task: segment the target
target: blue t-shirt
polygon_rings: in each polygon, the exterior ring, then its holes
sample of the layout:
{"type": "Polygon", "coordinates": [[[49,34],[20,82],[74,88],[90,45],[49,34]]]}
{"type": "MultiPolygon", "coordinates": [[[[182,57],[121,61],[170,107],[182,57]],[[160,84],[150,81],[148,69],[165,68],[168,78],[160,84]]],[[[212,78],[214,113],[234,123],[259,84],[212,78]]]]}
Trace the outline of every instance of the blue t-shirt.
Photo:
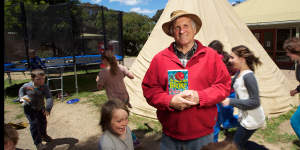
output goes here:
{"type": "Polygon", "coordinates": [[[35,58],[30,58],[30,69],[34,70],[35,69],[42,69],[46,67],[45,65],[38,56],[33,57],[35,58]]]}

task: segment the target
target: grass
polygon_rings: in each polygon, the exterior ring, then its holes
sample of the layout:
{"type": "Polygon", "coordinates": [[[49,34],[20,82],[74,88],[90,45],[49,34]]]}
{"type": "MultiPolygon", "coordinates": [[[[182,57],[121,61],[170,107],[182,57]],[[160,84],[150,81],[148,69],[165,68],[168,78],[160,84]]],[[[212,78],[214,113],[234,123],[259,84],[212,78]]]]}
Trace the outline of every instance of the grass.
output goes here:
{"type": "MultiPolygon", "coordinates": [[[[131,113],[129,117],[129,121],[130,123],[135,125],[136,127],[135,131],[136,130],[137,132],[142,131],[146,132],[143,134],[146,134],[150,136],[152,135],[156,135],[161,133],[161,128],[162,130],[160,123],[156,120],[147,118],[131,113]],[[144,124],[146,124],[151,128],[149,131],[149,128],[144,124]]],[[[91,104],[96,107],[99,108],[107,101],[107,97],[104,91],[102,94],[94,94],[90,92],[85,92],[89,95],[85,96],[84,96],[85,94],[80,93],[78,97],[85,98],[86,98],[86,100],[81,102],[82,103],[87,103],[91,104]]],[[[142,136],[138,134],[137,136],[141,137],[142,136]]],[[[97,110],[100,111],[100,109],[97,110]]],[[[74,95],[73,97],[75,97],[74,95]]]]}
{"type": "Polygon", "coordinates": [[[79,92],[78,94],[74,93],[69,97],[65,98],[68,99],[82,98],[84,98],[89,97],[92,93],[93,95],[93,92],[79,92]]]}
{"type": "Polygon", "coordinates": [[[17,104],[19,103],[15,103],[12,101],[18,97],[5,96],[5,100],[4,103],[7,104],[17,104]]]}
{"type": "MultiPolygon", "coordinates": [[[[63,79],[64,87],[64,92],[68,93],[70,96],[79,97],[85,97],[91,94],[92,92],[97,90],[96,83],[95,79],[97,74],[96,70],[89,70],[89,73],[85,74],[83,74],[84,72],[83,71],[79,71],[77,77],[78,91],[78,95],[76,95],[76,92],[75,79],[74,75],[71,73],[73,75],[64,75],[63,79]]],[[[18,91],[23,84],[29,82],[30,80],[31,79],[21,80],[12,80],[12,84],[9,84],[9,80],[5,78],[4,83],[4,87],[5,101],[10,103],[11,102],[18,97],[18,91]]],[[[51,89],[60,88],[60,81],[56,80],[55,82],[54,80],[49,82],[49,85],[51,89]]],[[[57,93],[52,93],[52,96],[56,96],[57,93]]]]}
{"type": "Polygon", "coordinates": [[[87,100],[81,103],[92,103],[94,106],[98,108],[107,101],[107,98],[106,94],[94,94],[96,95],[92,95],[88,97],[87,96],[87,100]]]}
{"type": "MultiPolygon", "coordinates": [[[[292,134],[284,133],[280,132],[279,127],[283,122],[288,121],[294,113],[296,111],[297,107],[292,107],[294,108],[284,114],[280,115],[280,116],[272,118],[266,120],[266,127],[262,129],[257,130],[252,136],[256,137],[255,138],[255,139],[259,139],[258,142],[258,144],[262,144],[265,142],[273,144],[286,143],[287,145],[287,143],[291,144],[291,147],[284,147],[284,149],[288,149],[290,148],[293,150],[299,150],[300,148],[297,144],[291,143],[294,141],[298,141],[300,142],[296,135],[294,133],[292,134]]],[[[225,140],[225,136],[223,131],[221,131],[219,135],[219,139],[223,140],[224,138],[225,140]]],[[[233,135],[236,130],[235,128],[231,128],[230,130],[229,128],[229,133],[233,135]]]]}
{"type": "Polygon", "coordinates": [[[22,113],[17,115],[16,115],[15,119],[20,119],[24,117],[25,117],[24,113],[22,113]]]}
{"type": "MultiPolygon", "coordinates": [[[[95,73],[79,74],[77,76],[78,94],[82,94],[83,93],[96,91],[97,89],[96,85],[96,81],[95,81],[97,73],[93,72],[95,73]]],[[[64,88],[64,92],[66,92],[72,95],[76,94],[76,88],[75,79],[74,75],[65,75],[63,78],[64,88]]],[[[49,84],[50,87],[55,87],[55,86],[59,88],[60,86],[60,81],[58,80],[51,82],[49,84]]]]}
{"type": "Polygon", "coordinates": [[[145,123],[149,125],[153,130],[156,133],[160,133],[162,128],[160,124],[157,120],[152,119],[143,117],[135,114],[131,113],[129,117],[129,122],[130,122],[136,125],[138,130],[147,130],[148,128],[145,124],[145,123]]]}
{"type": "MultiPolygon", "coordinates": [[[[81,70],[77,71],[78,76],[80,74],[86,74],[87,72],[90,73],[98,73],[99,71],[99,69],[90,69],[86,72],[85,70],[81,70]]],[[[67,72],[65,73],[63,74],[65,75],[74,75],[74,72],[67,72]]]]}
{"type": "Polygon", "coordinates": [[[293,109],[286,113],[279,116],[279,117],[267,119],[266,122],[266,128],[258,130],[257,133],[263,137],[266,141],[270,143],[274,143],[278,142],[287,143],[294,140],[297,140],[297,136],[294,134],[280,133],[278,130],[280,124],[287,120],[289,120],[294,113],[296,109],[296,107],[293,108],[293,109]]]}
{"type": "Polygon", "coordinates": [[[11,86],[16,84],[16,85],[25,83],[30,81],[30,79],[18,80],[10,80],[13,82],[11,83],[10,84],[8,79],[5,79],[4,82],[4,89],[5,89],[11,86]]]}
{"type": "MultiPolygon", "coordinates": [[[[137,130],[148,130],[148,127],[144,124],[146,123],[152,128],[154,133],[158,133],[161,132],[161,127],[160,123],[156,120],[147,118],[131,113],[129,117],[129,121],[137,126],[137,130]]],[[[90,103],[94,105],[94,106],[98,108],[107,101],[107,97],[105,93],[101,94],[94,94],[90,93],[87,97],[86,95],[87,100],[86,100],[81,103],[90,103]]]]}

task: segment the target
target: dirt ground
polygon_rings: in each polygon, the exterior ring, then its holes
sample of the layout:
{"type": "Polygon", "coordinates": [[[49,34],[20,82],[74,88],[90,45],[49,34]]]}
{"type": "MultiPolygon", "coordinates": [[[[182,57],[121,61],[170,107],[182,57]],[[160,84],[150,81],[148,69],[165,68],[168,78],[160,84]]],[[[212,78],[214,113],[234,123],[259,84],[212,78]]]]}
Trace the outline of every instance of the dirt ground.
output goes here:
{"type": "MultiPolygon", "coordinates": [[[[96,107],[91,104],[87,103],[83,103],[84,99],[82,99],[81,102],[74,104],[67,104],[66,101],[62,102],[59,101],[55,102],[54,106],[48,119],[48,123],[47,132],[55,140],[52,142],[47,144],[47,149],[54,150],[97,150],[98,140],[101,134],[101,129],[98,125],[100,117],[100,113],[96,107]]],[[[5,110],[4,119],[5,123],[11,122],[15,123],[20,122],[29,122],[24,115],[22,105],[10,104],[5,103],[4,112],[5,110]]],[[[28,149],[32,150],[35,149],[31,136],[29,126],[24,129],[18,130],[19,136],[19,141],[16,148],[23,149],[28,149]]],[[[159,142],[160,136],[154,136],[156,137],[151,137],[140,139],[143,144],[137,149],[154,150],[159,150],[159,142]]],[[[250,140],[251,140],[262,145],[267,149],[274,150],[280,150],[290,146],[290,142],[282,146],[282,143],[270,144],[257,137],[253,136],[250,140]]],[[[280,132],[287,133],[294,133],[288,121],[286,121],[280,125],[280,132]]],[[[283,71],[293,83],[297,83],[293,81],[295,80],[293,71],[283,71]]],[[[124,64],[129,67],[135,59],[133,58],[128,58],[124,64]]],[[[29,75],[18,74],[11,78],[29,78],[29,75]]],[[[129,126],[132,130],[135,130],[136,126],[130,123],[129,126]]]]}

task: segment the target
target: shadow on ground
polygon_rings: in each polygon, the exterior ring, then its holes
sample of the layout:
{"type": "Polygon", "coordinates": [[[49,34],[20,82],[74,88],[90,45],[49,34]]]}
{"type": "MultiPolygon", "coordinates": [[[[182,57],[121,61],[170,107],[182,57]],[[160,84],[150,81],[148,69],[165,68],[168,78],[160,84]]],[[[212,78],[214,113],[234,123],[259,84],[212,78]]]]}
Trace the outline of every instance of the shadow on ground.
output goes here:
{"type": "Polygon", "coordinates": [[[300,149],[300,140],[294,140],[293,143],[295,145],[299,148],[297,149],[300,149]]]}
{"type": "Polygon", "coordinates": [[[148,136],[142,139],[140,139],[140,144],[134,149],[137,150],[159,150],[159,146],[161,137],[161,135],[156,134],[154,135],[148,136]]]}
{"type": "Polygon", "coordinates": [[[62,149],[66,150],[69,150],[74,149],[76,142],[77,144],[79,140],[74,138],[56,138],[58,139],[53,139],[53,141],[46,144],[46,149],[44,150],[53,150],[55,147],[56,149],[57,150],[59,149],[64,150],[62,149]],[[61,145],[65,145],[63,147],[59,148],[60,144],[61,145]],[[67,149],[65,148],[68,147],[67,149]],[[57,146],[58,148],[56,148],[57,146]],[[66,145],[68,146],[65,146],[66,145]]]}
{"type": "Polygon", "coordinates": [[[91,136],[93,137],[89,137],[86,141],[82,142],[79,143],[75,145],[75,147],[71,150],[98,150],[98,148],[99,136],[91,136]]]}
{"type": "MultiPolygon", "coordinates": [[[[47,143],[47,150],[51,150],[55,148],[55,150],[98,150],[99,139],[100,135],[99,136],[97,135],[98,136],[93,136],[89,137],[86,141],[77,143],[78,142],[77,138],[72,140],[67,138],[57,139],[51,143],[47,143]],[[66,144],[68,145],[63,145],[66,144]]],[[[141,129],[134,130],[131,132],[134,132],[140,143],[135,149],[136,150],[159,150],[159,144],[161,136],[161,134],[159,133],[154,133],[152,128],[148,126],[148,129],[141,130],[141,129]],[[152,135],[146,135],[150,133],[152,135]]]]}
{"type": "Polygon", "coordinates": [[[89,137],[88,140],[87,140],[83,142],[79,142],[79,140],[74,138],[61,138],[53,139],[53,141],[46,144],[46,149],[44,150],[98,150],[98,145],[99,137],[97,136],[91,136],[93,137],[89,137]]]}
{"type": "MultiPolygon", "coordinates": [[[[71,138],[61,138],[53,139],[53,141],[52,142],[48,142],[46,145],[46,146],[45,150],[54,150],[52,149],[59,150],[74,150],[75,148],[75,144],[80,140],[73,138],[69,137],[71,138]]],[[[30,150],[28,149],[24,149],[16,148],[16,150],[30,150]]]]}
{"type": "MultiPolygon", "coordinates": [[[[47,147],[46,150],[94,150],[98,150],[98,144],[100,135],[98,136],[92,136],[88,138],[89,139],[83,142],[79,142],[79,140],[74,138],[61,138],[53,139],[53,141],[46,144],[47,147]]],[[[161,138],[161,133],[159,133],[153,132],[153,128],[150,128],[146,129],[139,129],[131,131],[134,132],[136,136],[140,143],[135,148],[135,150],[159,150],[159,146],[161,138]]],[[[247,144],[247,150],[267,150],[269,149],[264,146],[256,143],[250,140],[247,144]]],[[[227,140],[231,141],[234,134],[234,132],[229,132],[224,136],[226,136],[225,140],[227,140]]],[[[293,143],[298,146],[299,143],[300,145],[300,140],[295,140],[293,143]]],[[[16,149],[19,150],[24,150],[22,149],[16,149]]]]}
{"type": "Polygon", "coordinates": [[[19,83],[21,84],[15,84],[10,86],[5,89],[4,88],[4,92],[5,96],[16,97],[18,96],[18,92],[20,88],[24,83],[19,83]]]}
{"type": "MultiPolygon", "coordinates": [[[[248,141],[246,145],[246,147],[247,149],[245,150],[268,150],[265,146],[258,144],[252,141],[248,141]]],[[[225,140],[228,141],[233,141],[233,138],[236,131],[226,131],[224,132],[225,138],[225,140]]]]}
{"type": "Polygon", "coordinates": [[[145,125],[148,128],[146,129],[137,129],[132,131],[136,136],[139,142],[140,143],[136,146],[135,150],[159,150],[159,145],[161,137],[161,133],[153,132],[153,130],[146,122],[145,125]]]}
{"type": "Polygon", "coordinates": [[[247,146],[246,144],[247,149],[245,150],[270,150],[267,148],[263,145],[258,144],[252,141],[248,141],[247,146]]]}

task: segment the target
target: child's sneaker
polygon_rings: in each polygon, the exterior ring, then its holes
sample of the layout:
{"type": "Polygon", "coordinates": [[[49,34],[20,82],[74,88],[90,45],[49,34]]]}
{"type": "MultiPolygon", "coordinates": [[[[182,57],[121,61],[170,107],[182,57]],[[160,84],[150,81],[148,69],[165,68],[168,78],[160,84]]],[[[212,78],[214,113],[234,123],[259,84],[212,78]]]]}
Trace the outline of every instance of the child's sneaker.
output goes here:
{"type": "Polygon", "coordinates": [[[42,136],[42,140],[46,142],[51,142],[52,140],[53,139],[49,136],[47,135],[43,135],[45,136],[42,136]]]}
{"type": "Polygon", "coordinates": [[[42,150],[46,149],[46,145],[45,145],[41,143],[37,144],[39,145],[36,145],[37,150],[42,150]]]}

